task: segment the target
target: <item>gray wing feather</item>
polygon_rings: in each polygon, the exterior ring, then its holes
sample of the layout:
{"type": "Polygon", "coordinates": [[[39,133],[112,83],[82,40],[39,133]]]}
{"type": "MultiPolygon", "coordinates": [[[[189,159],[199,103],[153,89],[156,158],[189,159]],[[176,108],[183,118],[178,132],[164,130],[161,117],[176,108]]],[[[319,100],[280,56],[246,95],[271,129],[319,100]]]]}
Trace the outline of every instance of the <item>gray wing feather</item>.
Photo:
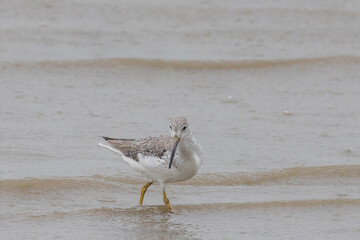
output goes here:
{"type": "Polygon", "coordinates": [[[161,136],[157,137],[149,137],[141,139],[125,139],[102,137],[113,147],[120,150],[125,156],[134,159],[135,161],[139,161],[138,156],[139,153],[146,156],[152,156],[162,158],[166,153],[171,151],[171,143],[172,141],[170,136],[161,136]]]}

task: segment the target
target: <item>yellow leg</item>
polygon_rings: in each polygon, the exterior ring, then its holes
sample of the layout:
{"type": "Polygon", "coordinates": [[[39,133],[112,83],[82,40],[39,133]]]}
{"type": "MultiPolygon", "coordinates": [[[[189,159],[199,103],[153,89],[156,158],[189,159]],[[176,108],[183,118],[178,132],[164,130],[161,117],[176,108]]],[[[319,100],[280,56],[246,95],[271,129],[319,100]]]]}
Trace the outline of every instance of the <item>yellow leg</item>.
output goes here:
{"type": "Polygon", "coordinates": [[[148,187],[153,184],[153,182],[149,182],[147,183],[142,187],[139,201],[139,205],[142,205],[145,193],[146,193],[148,187]]]}
{"type": "Polygon", "coordinates": [[[170,212],[175,213],[175,212],[171,205],[169,200],[166,195],[165,191],[163,191],[163,200],[165,204],[168,208],[170,211],[170,212]]]}

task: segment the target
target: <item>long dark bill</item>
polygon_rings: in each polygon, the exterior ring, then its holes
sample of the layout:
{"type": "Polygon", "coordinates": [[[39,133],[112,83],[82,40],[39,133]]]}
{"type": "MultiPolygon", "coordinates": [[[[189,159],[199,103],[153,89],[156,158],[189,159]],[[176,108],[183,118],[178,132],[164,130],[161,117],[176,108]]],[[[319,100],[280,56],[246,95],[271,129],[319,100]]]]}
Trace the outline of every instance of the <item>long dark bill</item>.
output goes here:
{"type": "Polygon", "coordinates": [[[171,168],[174,157],[177,147],[177,146],[179,142],[179,137],[178,139],[176,136],[175,141],[171,154],[170,158],[169,169],[171,168]]]}

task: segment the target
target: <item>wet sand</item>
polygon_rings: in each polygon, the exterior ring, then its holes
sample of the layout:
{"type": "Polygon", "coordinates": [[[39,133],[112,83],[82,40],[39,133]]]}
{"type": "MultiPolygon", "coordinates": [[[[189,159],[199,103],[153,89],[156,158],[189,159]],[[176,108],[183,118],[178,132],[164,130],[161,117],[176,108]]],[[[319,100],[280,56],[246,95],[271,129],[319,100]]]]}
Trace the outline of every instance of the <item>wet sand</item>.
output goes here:
{"type": "Polygon", "coordinates": [[[226,1],[222,4],[211,1],[171,3],[156,1],[147,2],[91,1],[81,3],[73,1],[58,2],[22,1],[4,2],[5,11],[0,14],[0,121],[0,239],[292,239],[358,239],[360,235],[360,164],[360,140],[359,109],[360,95],[359,8],[356,1],[341,3],[330,1],[294,3],[260,1],[255,3],[226,1]],[[205,148],[205,160],[198,175],[189,181],[168,185],[168,195],[177,214],[169,214],[163,204],[159,185],[150,186],[142,206],[137,206],[141,187],[146,181],[116,155],[99,147],[100,135],[119,137],[141,137],[168,134],[168,121],[177,114],[188,117],[193,134],[205,148]],[[147,16],[147,22],[138,16],[147,16]]]}

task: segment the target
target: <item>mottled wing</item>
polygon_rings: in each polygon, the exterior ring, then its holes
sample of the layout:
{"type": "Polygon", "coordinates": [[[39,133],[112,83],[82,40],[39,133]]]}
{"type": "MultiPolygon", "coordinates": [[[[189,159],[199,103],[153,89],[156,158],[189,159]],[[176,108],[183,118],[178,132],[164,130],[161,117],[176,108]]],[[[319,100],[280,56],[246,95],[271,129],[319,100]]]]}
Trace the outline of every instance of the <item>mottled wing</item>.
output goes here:
{"type": "Polygon", "coordinates": [[[139,153],[145,156],[152,156],[162,158],[167,151],[171,151],[171,137],[167,136],[160,136],[158,137],[149,137],[142,139],[119,139],[113,138],[103,137],[112,147],[118,149],[127,157],[134,159],[135,161],[139,161],[138,156],[139,153]]]}

